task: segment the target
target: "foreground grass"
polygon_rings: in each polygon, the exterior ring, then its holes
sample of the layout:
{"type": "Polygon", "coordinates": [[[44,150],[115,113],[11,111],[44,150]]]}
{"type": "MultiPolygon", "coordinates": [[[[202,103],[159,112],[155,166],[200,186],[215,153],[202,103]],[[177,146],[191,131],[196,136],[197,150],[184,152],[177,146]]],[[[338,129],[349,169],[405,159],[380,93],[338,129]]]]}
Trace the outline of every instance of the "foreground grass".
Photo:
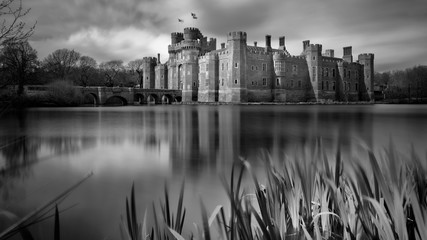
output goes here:
{"type": "Polygon", "coordinates": [[[413,151],[408,159],[395,152],[392,143],[382,156],[375,156],[372,151],[366,149],[368,158],[362,161],[343,161],[339,148],[334,157],[328,157],[319,143],[291,157],[281,161],[266,156],[265,163],[265,179],[262,184],[248,162],[243,160],[234,162],[229,180],[222,176],[225,190],[228,196],[230,211],[226,213],[223,206],[217,206],[209,215],[201,201],[202,223],[194,224],[195,232],[189,236],[183,236],[182,231],[185,220],[185,209],[183,205],[184,183],[181,189],[177,210],[174,214],[170,207],[168,191],[165,187],[165,201],[160,204],[161,212],[153,204],[154,224],[151,228],[147,227],[146,213],[141,226],[135,208],[134,189],[132,186],[130,202],[126,199],[126,220],[122,219],[121,227],[122,239],[178,239],[217,239],[232,240],[243,239],[247,240],[258,239],[274,240],[279,239],[346,239],[350,240],[365,239],[414,239],[427,240],[427,161],[419,159],[413,151]],[[251,177],[254,191],[250,192],[242,187],[242,180],[245,173],[251,177]],[[255,196],[256,201],[246,196],[255,196]]]}

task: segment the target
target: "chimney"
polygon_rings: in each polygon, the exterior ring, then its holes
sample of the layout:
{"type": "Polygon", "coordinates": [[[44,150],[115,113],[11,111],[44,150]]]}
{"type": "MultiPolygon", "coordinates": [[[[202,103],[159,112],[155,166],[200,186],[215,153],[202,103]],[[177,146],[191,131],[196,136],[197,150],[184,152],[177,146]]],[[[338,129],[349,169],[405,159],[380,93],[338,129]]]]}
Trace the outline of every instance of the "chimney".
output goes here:
{"type": "Polygon", "coordinates": [[[330,57],[334,57],[334,50],[332,49],[328,49],[326,50],[325,51],[325,56],[330,57]]]}
{"type": "Polygon", "coordinates": [[[160,64],[160,53],[157,54],[157,60],[158,58],[157,63],[160,64]]]}
{"type": "Polygon", "coordinates": [[[280,37],[279,38],[279,48],[281,46],[285,46],[285,38],[286,37],[282,36],[280,37]]]}
{"type": "Polygon", "coordinates": [[[266,35],[265,38],[266,48],[271,48],[271,35],[266,35]]]}
{"type": "Polygon", "coordinates": [[[221,49],[225,49],[225,43],[221,43],[221,49]]]}
{"type": "Polygon", "coordinates": [[[343,48],[343,60],[347,62],[353,62],[352,50],[352,46],[348,46],[343,48]]]}
{"type": "Polygon", "coordinates": [[[310,44],[310,40],[306,40],[304,41],[303,42],[303,51],[307,50],[306,49],[310,44]]]}

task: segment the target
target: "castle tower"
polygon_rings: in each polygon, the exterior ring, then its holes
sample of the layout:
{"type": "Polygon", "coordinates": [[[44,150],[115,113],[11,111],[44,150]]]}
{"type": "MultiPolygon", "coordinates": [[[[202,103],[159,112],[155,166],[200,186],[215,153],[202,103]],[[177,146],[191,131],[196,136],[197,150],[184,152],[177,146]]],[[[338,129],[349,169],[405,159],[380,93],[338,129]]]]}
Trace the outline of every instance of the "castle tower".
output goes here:
{"type": "Polygon", "coordinates": [[[370,53],[368,54],[360,54],[358,57],[358,62],[363,65],[363,72],[364,80],[362,84],[358,84],[365,87],[364,88],[360,88],[362,100],[374,101],[374,97],[374,54],[370,53]]]}
{"type": "Polygon", "coordinates": [[[227,38],[227,43],[229,51],[229,62],[228,75],[230,77],[223,85],[221,82],[219,89],[219,101],[224,102],[247,102],[246,72],[247,46],[247,36],[245,32],[237,31],[239,32],[232,32],[228,33],[227,38]]]}
{"type": "Polygon", "coordinates": [[[168,87],[168,82],[167,67],[165,64],[161,64],[160,61],[160,54],[158,54],[157,62],[157,66],[155,68],[155,89],[167,89],[168,87]]]}
{"type": "Polygon", "coordinates": [[[198,102],[217,102],[218,100],[219,80],[218,82],[219,76],[219,69],[218,54],[212,53],[208,53],[204,56],[199,57],[199,70],[200,68],[199,77],[199,82],[200,84],[198,92],[198,102]]]}
{"type": "Polygon", "coordinates": [[[344,47],[343,50],[343,59],[345,62],[349,62],[349,63],[353,62],[352,49],[352,47],[350,46],[346,47],[344,47]]]}
{"type": "MultiPolygon", "coordinates": [[[[305,47],[306,58],[309,74],[316,101],[318,101],[323,98],[322,95],[323,91],[321,87],[322,81],[321,68],[322,70],[322,45],[318,44],[311,44],[311,45],[305,47]]],[[[305,42],[303,43],[307,42],[309,41],[303,41],[305,42]]]]}
{"type": "Polygon", "coordinates": [[[155,68],[157,61],[157,59],[153,57],[144,57],[143,60],[143,69],[142,67],[143,73],[143,88],[146,89],[154,89],[155,87],[155,68]]]}
{"type": "Polygon", "coordinates": [[[286,56],[285,53],[281,52],[275,52],[273,55],[274,69],[276,78],[273,82],[273,101],[278,102],[285,102],[286,100],[286,92],[285,86],[286,75],[285,77],[286,71],[286,65],[285,60],[286,56]]]}
{"type": "Polygon", "coordinates": [[[199,41],[198,41],[202,36],[198,28],[194,28],[189,27],[184,29],[184,39],[181,45],[181,53],[180,51],[181,58],[178,63],[178,81],[180,85],[182,82],[182,102],[188,102],[197,101],[198,93],[198,83],[199,85],[198,76],[199,72],[198,59],[201,49],[201,45],[199,41]]]}

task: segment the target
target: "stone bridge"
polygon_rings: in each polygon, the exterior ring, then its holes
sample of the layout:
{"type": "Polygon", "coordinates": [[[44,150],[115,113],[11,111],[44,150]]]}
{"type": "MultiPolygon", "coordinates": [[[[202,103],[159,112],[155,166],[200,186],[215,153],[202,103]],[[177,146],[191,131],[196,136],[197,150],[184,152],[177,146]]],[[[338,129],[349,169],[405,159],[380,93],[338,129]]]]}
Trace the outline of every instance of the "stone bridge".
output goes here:
{"type": "Polygon", "coordinates": [[[104,105],[122,103],[122,105],[145,104],[170,104],[174,102],[180,102],[182,97],[182,90],[160,89],[141,89],[137,88],[117,87],[92,87],[76,87],[81,90],[86,102],[94,103],[94,105],[104,105]]]}

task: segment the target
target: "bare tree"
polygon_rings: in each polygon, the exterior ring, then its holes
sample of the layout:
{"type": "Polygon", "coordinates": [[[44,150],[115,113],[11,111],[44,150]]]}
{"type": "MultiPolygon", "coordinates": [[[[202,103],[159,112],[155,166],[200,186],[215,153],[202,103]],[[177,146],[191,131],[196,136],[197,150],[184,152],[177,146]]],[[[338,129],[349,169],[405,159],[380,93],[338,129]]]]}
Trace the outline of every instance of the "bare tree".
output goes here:
{"type": "Polygon", "coordinates": [[[80,53],[76,51],[67,49],[58,49],[46,57],[43,62],[44,66],[47,70],[48,71],[54,74],[57,78],[61,79],[65,79],[77,65],[77,63],[80,58],[80,53]]]}
{"type": "Polygon", "coordinates": [[[128,67],[131,71],[133,73],[137,73],[138,75],[138,80],[140,88],[142,88],[143,84],[143,60],[141,59],[138,59],[131,61],[128,63],[128,67]]]}
{"type": "Polygon", "coordinates": [[[121,60],[113,60],[106,62],[102,62],[99,66],[99,68],[103,71],[106,78],[106,83],[105,85],[110,87],[114,86],[114,84],[119,73],[124,70],[123,61],[121,60]]]}
{"type": "Polygon", "coordinates": [[[23,21],[23,17],[29,13],[30,9],[24,9],[22,5],[22,0],[0,0],[0,46],[7,42],[15,42],[26,41],[34,32],[35,24],[29,28],[26,27],[26,23],[23,21]]]}
{"type": "Polygon", "coordinates": [[[87,86],[89,78],[89,77],[95,70],[97,66],[97,64],[96,60],[88,56],[81,56],[77,64],[80,76],[80,81],[82,85],[83,86],[87,86]]]}
{"type": "Polygon", "coordinates": [[[3,70],[8,73],[8,81],[4,83],[3,82],[4,86],[10,84],[18,84],[18,90],[17,92],[20,96],[23,92],[23,88],[29,78],[30,74],[34,72],[37,66],[37,51],[33,49],[29,43],[26,41],[24,42],[7,42],[4,47],[1,51],[0,59],[1,65],[3,70]]]}

